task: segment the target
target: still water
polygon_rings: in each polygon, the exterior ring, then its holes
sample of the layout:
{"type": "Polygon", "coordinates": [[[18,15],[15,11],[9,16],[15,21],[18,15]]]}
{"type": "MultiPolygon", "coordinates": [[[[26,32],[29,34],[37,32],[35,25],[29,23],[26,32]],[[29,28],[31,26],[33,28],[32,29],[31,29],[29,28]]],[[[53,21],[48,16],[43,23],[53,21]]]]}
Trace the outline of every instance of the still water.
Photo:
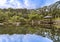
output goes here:
{"type": "Polygon", "coordinates": [[[60,29],[55,28],[50,26],[49,28],[44,28],[41,26],[34,26],[30,25],[26,24],[28,25],[15,26],[10,25],[8,26],[0,26],[0,42],[60,42],[60,29]],[[8,35],[11,34],[13,35],[8,35]]]}
{"type": "Polygon", "coordinates": [[[15,34],[11,35],[5,34],[4,35],[0,35],[0,42],[54,42],[52,40],[47,38],[48,37],[43,37],[38,35],[32,34],[25,34],[27,35],[19,34],[15,34]]]}

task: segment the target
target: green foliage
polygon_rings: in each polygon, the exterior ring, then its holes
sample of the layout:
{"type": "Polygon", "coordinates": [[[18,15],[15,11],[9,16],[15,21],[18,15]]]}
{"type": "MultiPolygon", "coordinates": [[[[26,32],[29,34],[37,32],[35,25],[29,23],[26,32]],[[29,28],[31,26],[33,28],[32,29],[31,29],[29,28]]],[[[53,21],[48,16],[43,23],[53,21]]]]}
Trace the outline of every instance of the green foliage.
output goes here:
{"type": "Polygon", "coordinates": [[[38,11],[33,9],[14,9],[10,8],[6,9],[0,9],[0,23],[5,23],[9,24],[10,23],[15,24],[13,23],[17,24],[17,22],[21,23],[22,24],[28,24],[26,23],[33,24],[38,24],[38,21],[42,21],[40,20],[44,21],[44,17],[47,16],[52,16],[53,18],[53,20],[57,18],[60,18],[60,9],[56,9],[56,8],[52,10],[51,8],[49,11],[46,11],[46,9],[47,7],[44,8],[38,9],[38,11]]]}

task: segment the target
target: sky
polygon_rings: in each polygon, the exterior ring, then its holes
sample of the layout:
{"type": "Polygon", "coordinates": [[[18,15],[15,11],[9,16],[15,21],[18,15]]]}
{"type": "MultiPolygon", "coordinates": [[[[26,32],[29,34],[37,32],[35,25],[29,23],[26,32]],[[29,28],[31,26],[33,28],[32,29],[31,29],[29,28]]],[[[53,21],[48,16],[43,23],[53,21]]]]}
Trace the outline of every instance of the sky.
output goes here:
{"type": "Polygon", "coordinates": [[[45,6],[47,6],[56,2],[60,0],[0,0],[0,8],[22,8],[33,9],[45,6]]]}

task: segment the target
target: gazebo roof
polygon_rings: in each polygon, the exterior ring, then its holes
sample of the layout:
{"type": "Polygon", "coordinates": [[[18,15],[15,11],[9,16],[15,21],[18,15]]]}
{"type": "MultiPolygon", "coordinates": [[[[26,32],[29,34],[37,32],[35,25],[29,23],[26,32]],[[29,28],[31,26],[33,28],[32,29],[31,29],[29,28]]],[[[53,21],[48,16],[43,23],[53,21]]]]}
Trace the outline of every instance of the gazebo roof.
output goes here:
{"type": "Polygon", "coordinates": [[[52,16],[46,16],[43,18],[52,18],[52,16]]]}

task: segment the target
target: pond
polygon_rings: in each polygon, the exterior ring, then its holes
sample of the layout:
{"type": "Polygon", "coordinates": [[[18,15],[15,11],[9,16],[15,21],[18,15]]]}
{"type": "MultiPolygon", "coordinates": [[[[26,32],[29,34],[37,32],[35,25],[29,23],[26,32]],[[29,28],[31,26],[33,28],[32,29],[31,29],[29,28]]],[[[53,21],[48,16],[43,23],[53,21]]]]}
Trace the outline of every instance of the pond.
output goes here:
{"type": "Polygon", "coordinates": [[[53,42],[53,41],[45,37],[43,37],[38,35],[32,34],[28,34],[24,35],[22,34],[15,34],[11,35],[5,34],[4,35],[0,35],[0,42],[53,42]]]}
{"type": "Polygon", "coordinates": [[[27,25],[23,25],[17,26],[11,25],[7,26],[9,25],[0,26],[0,42],[6,42],[4,41],[8,42],[45,42],[43,41],[48,42],[60,42],[60,29],[59,29],[52,27],[51,28],[51,24],[49,28],[44,28],[46,27],[42,28],[44,27],[37,25],[31,26],[33,25],[25,24],[27,25]],[[25,40],[26,40],[27,41],[25,41],[25,40]]]}

